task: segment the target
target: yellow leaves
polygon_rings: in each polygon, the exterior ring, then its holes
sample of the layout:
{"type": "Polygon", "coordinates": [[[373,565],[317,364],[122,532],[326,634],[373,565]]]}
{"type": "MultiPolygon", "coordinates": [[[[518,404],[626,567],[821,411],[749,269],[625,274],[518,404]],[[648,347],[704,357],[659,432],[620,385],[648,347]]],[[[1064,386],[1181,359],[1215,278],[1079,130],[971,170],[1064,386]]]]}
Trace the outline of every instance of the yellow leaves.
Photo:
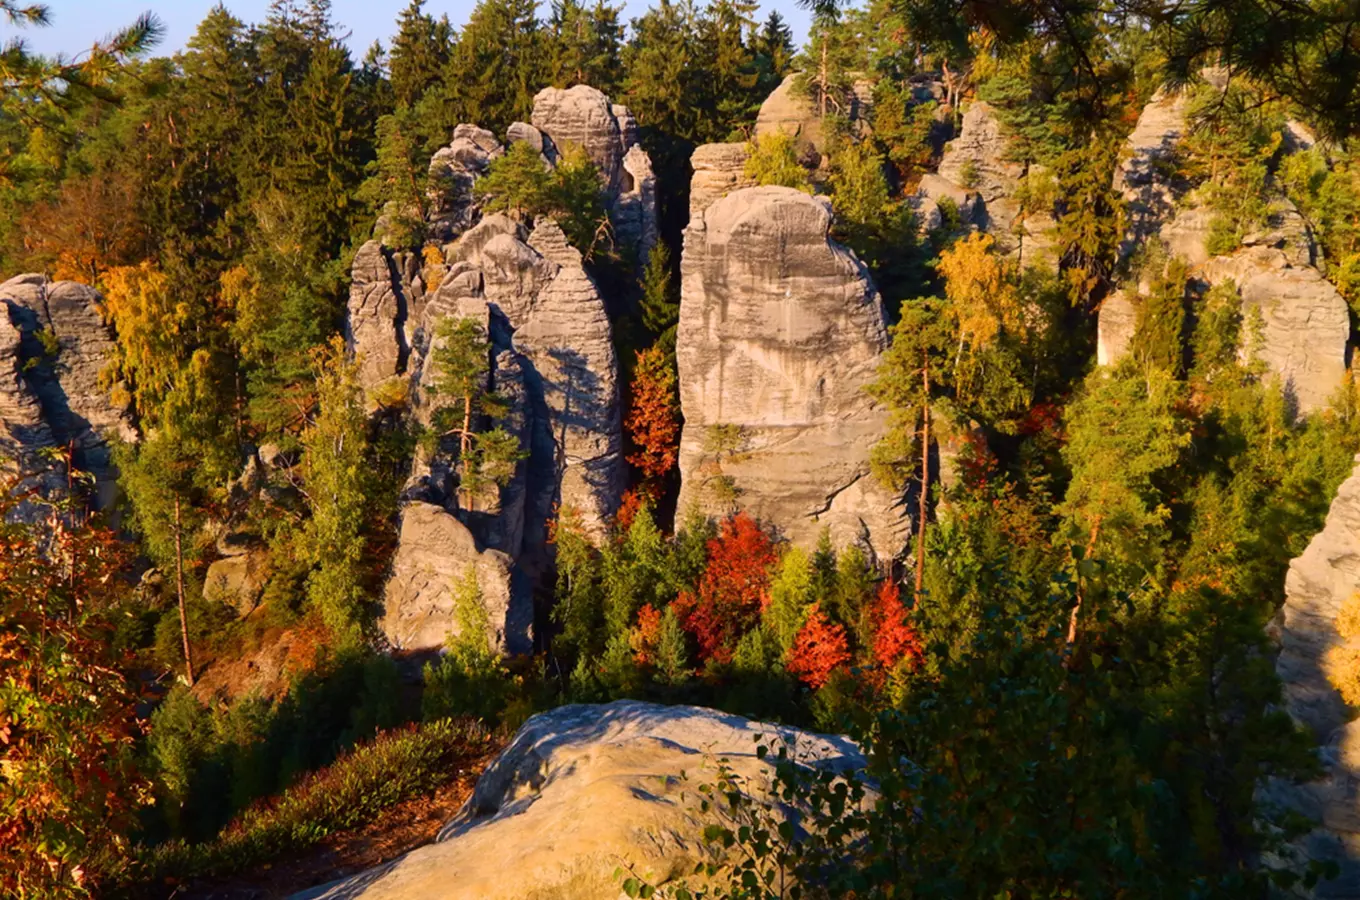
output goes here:
{"type": "Polygon", "coordinates": [[[807,171],[799,161],[794,136],[781,131],[756,138],[747,145],[748,157],[744,166],[744,175],[762,186],[774,185],[794,188],[809,193],[813,193],[807,171]]]}
{"type": "Polygon", "coordinates": [[[960,343],[974,350],[983,350],[992,346],[1002,331],[1018,331],[1024,327],[1024,305],[1018,288],[1015,267],[1010,261],[991,252],[995,240],[989,235],[975,232],[941,253],[939,270],[946,280],[946,294],[958,325],[960,343]]]}
{"type": "Polygon", "coordinates": [[[432,296],[438,289],[442,282],[447,270],[442,248],[434,243],[426,243],[422,249],[422,258],[424,270],[426,296],[432,296]]]}

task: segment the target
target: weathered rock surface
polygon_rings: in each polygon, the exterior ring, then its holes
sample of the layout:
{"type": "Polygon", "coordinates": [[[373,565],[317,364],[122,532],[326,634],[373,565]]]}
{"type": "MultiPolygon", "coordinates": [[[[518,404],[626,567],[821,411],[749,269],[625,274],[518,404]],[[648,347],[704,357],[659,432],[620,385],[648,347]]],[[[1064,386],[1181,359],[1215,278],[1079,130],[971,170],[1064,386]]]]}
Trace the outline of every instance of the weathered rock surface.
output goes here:
{"type": "Polygon", "coordinates": [[[406,373],[410,352],[410,337],[408,326],[412,319],[411,300],[420,278],[413,270],[412,253],[395,254],[375,239],[361,246],[354,259],[351,270],[351,283],[346,322],[346,347],[358,360],[360,385],[369,392],[406,373]]]}
{"type": "Polygon", "coordinates": [[[1117,168],[1113,180],[1113,189],[1122,195],[1127,205],[1127,228],[1125,240],[1121,246],[1121,256],[1128,256],[1141,242],[1158,233],[1174,214],[1177,198],[1182,188],[1174,182],[1169,172],[1177,146],[1186,128],[1187,94],[1183,91],[1171,92],[1160,89],[1143,110],[1133,131],[1126,140],[1125,157],[1117,168]]]}
{"type": "Polygon", "coordinates": [[[755,186],[755,182],[745,175],[745,165],[749,155],[746,143],[715,143],[701,145],[694,150],[691,156],[692,175],[690,197],[690,221],[695,220],[712,204],[726,195],[742,188],[755,186]]]}
{"type": "Polygon", "coordinates": [[[430,650],[440,648],[451,633],[458,633],[454,615],[454,591],[470,565],[474,570],[491,625],[493,646],[510,653],[529,651],[533,609],[528,599],[512,588],[512,559],[504,552],[480,547],[469,528],[443,507],[418,501],[407,504],[403,509],[398,548],[384,596],[384,613],[378,624],[392,646],[399,650],[430,650]]]}
{"type": "Polygon", "coordinates": [[[622,431],[617,376],[618,366],[613,345],[612,330],[599,290],[583,268],[579,252],[568,244],[560,228],[550,220],[541,220],[529,238],[529,244],[560,268],[542,292],[532,317],[516,329],[514,339],[518,351],[530,364],[524,380],[530,397],[547,411],[537,419],[547,427],[534,440],[532,468],[539,474],[556,473],[554,502],[580,510],[587,530],[601,536],[618,505],[626,475],[622,449],[622,431]],[[551,447],[551,455],[545,459],[539,449],[551,447]]]}
{"type": "Polygon", "coordinates": [[[242,617],[252,612],[258,605],[270,577],[269,551],[258,548],[251,548],[245,552],[225,557],[214,562],[208,568],[203,587],[203,598],[210,603],[220,603],[230,606],[242,617]]]}
{"type": "Polygon", "coordinates": [[[451,241],[476,222],[480,209],[472,190],[476,177],[484,172],[491,162],[503,154],[503,149],[491,132],[473,125],[461,124],[455,128],[452,144],[435,152],[429,167],[431,212],[428,217],[430,237],[441,244],[451,241]]]}
{"type": "Polygon", "coordinates": [[[41,274],[20,275],[0,285],[0,370],[0,434],[7,435],[12,454],[23,463],[33,463],[32,454],[41,447],[56,445],[73,447],[75,465],[96,477],[96,505],[102,508],[113,501],[113,475],[108,440],[137,440],[127,408],[113,404],[110,390],[102,385],[103,373],[114,360],[116,351],[112,331],[103,321],[102,299],[96,289],[74,282],[50,282],[41,274]]]}
{"type": "Polygon", "coordinates": [[[838,772],[858,769],[865,763],[857,747],[847,739],[767,725],[709,709],[620,701],[606,705],[569,705],[532,717],[482,776],[464,808],[441,832],[437,842],[360,875],[297,895],[297,900],[548,900],[601,900],[622,895],[614,870],[631,865],[643,876],[662,882],[689,875],[705,857],[701,839],[705,820],[694,799],[698,785],[714,781],[713,761],[720,756],[752,786],[755,798],[765,803],[773,768],[755,755],[757,741],[790,746],[802,761],[838,772]],[[513,848],[514,865],[507,865],[506,848],[513,848]]]}
{"type": "Polygon", "coordinates": [[[644,263],[657,238],[655,179],[648,156],[638,143],[637,124],[625,106],[611,103],[602,92],[586,85],[577,85],[567,89],[545,88],[535,96],[531,119],[533,126],[549,137],[559,151],[570,145],[580,146],[598,169],[610,202],[617,233],[622,243],[631,249],[640,264],[644,263]]]}
{"type": "Polygon", "coordinates": [[[1007,159],[1008,141],[990,105],[981,100],[970,105],[964,115],[959,136],[947,144],[938,169],[939,176],[961,187],[976,192],[982,202],[968,220],[995,237],[999,245],[1008,250],[1013,249],[1015,242],[1010,230],[1019,209],[1013,199],[1024,167],[1007,159]]]}
{"type": "Polygon", "coordinates": [[[1102,366],[1111,366],[1127,353],[1136,327],[1136,304],[1125,289],[1117,289],[1104,299],[1099,310],[1097,328],[1097,363],[1102,366]]]}
{"type": "Polygon", "coordinates": [[[882,488],[869,473],[868,452],[883,430],[886,416],[865,393],[887,339],[881,302],[863,264],[827,237],[832,215],[826,201],[786,187],[744,188],[716,202],[688,226],[682,267],[682,296],[677,346],[681,403],[685,420],[680,453],[682,484],[679,509],[694,503],[715,514],[727,511],[733,486],[737,504],[777,526],[798,543],[814,543],[825,525],[838,545],[862,541],[884,560],[899,555],[910,529],[899,498],[882,488]],[[715,425],[737,433],[738,445],[716,453],[711,450],[715,425]]]}
{"type": "Polygon", "coordinates": [[[796,86],[799,75],[790,73],[765,100],[758,111],[754,132],[757,138],[782,133],[794,138],[806,161],[815,166],[826,148],[821,120],[818,109],[807,95],[799,91],[796,86]]]}
{"type": "Polygon", "coordinates": [[[1330,898],[1360,897],[1360,722],[1354,721],[1328,678],[1328,653],[1336,648],[1360,649],[1360,638],[1343,638],[1336,623],[1343,604],[1360,589],[1360,464],[1333,499],[1324,529],[1315,536],[1303,554],[1292,562],[1286,581],[1286,601],[1278,619],[1280,650],[1276,665],[1288,713],[1316,735],[1326,773],[1322,780],[1301,786],[1271,781],[1262,791],[1263,799],[1298,811],[1317,825],[1284,854],[1293,865],[1312,859],[1337,861],[1341,869],[1340,878],[1320,884],[1311,896],[1330,898]]]}

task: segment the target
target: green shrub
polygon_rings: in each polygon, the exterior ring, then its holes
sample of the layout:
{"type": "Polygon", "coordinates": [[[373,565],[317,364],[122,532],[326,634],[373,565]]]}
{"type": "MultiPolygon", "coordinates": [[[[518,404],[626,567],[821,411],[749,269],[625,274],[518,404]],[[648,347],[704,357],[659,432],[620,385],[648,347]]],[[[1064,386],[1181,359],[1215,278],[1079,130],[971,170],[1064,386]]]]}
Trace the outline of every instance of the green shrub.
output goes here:
{"type": "Polygon", "coordinates": [[[336,760],[331,766],[305,778],[274,800],[252,806],[234,820],[212,841],[194,844],[179,839],[143,851],[131,882],[143,884],[198,877],[219,877],[252,868],[271,859],[309,847],[329,835],[367,823],[393,805],[430,792],[450,780],[458,770],[455,763],[482,755],[492,748],[491,734],[479,725],[446,719],[387,732],[336,760]]]}

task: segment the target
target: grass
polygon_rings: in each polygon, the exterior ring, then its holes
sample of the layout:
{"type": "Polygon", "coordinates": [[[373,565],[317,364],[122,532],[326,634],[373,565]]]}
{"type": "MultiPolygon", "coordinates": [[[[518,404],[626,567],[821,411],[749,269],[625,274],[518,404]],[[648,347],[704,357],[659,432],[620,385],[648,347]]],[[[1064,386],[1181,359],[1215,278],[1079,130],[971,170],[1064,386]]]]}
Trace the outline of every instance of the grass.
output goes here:
{"type": "Polygon", "coordinates": [[[457,774],[457,762],[484,755],[494,746],[492,734],[478,723],[445,719],[389,731],[341,756],[333,764],[302,779],[280,795],[248,808],[210,841],[193,845],[177,839],[142,851],[130,875],[141,884],[207,877],[223,877],[246,871],[285,854],[292,854],[316,844],[330,835],[363,825],[397,803],[432,792],[457,774]]]}

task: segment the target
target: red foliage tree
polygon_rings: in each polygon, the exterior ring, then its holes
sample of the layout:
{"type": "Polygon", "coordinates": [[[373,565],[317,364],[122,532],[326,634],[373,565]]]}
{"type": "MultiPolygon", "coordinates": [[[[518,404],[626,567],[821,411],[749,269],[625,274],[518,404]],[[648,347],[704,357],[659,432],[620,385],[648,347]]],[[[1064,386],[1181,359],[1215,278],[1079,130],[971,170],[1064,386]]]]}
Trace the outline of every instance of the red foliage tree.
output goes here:
{"type": "Polygon", "coordinates": [[[709,541],[707,547],[707,565],[699,582],[697,598],[687,593],[679,597],[677,609],[686,627],[695,637],[701,659],[728,662],[739,638],[757,624],[768,593],[770,571],[777,561],[777,554],[770,538],[754,519],[744,512],[739,512],[723,522],[718,536],[709,541]]]}
{"type": "Polygon", "coordinates": [[[45,532],[15,523],[14,483],[0,482],[0,671],[4,674],[0,697],[0,896],[84,897],[105,874],[126,866],[127,838],[134,824],[133,809],[149,795],[133,766],[133,744],[138,730],[134,713],[135,696],[124,672],[125,658],[110,646],[110,623],[126,586],[119,575],[128,567],[130,554],[112,532],[88,526],[68,527],[65,516],[53,515],[45,532]]]}
{"type": "Polygon", "coordinates": [[[651,665],[660,636],[662,620],[662,612],[649,603],[638,609],[638,623],[633,633],[633,647],[637,664],[641,666],[651,665]]]}
{"type": "Polygon", "coordinates": [[[625,422],[629,435],[638,450],[627,457],[628,462],[638,468],[647,481],[658,481],[675,467],[678,456],[680,426],[676,396],[676,375],[671,361],[660,347],[654,346],[638,353],[632,383],[632,400],[625,422]]]}
{"type": "Polygon", "coordinates": [[[790,651],[787,666],[788,671],[814,689],[819,688],[826,684],[835,669],[849,662],[851,657],[844,627],[834,623],[821,611],[819,602],[810,607],[807,620],[800,630],[790,651]]]}
{"type": "Polygon", "coordinates": [[[885,669],[893,668],[903,657],[918,661],[923,656],[920,638],[909,619],[907,611],[901,599],[899,586],[891,580],[883,582],[870,612],[874,638],[873,653],[875,661],[885,669]]]}

